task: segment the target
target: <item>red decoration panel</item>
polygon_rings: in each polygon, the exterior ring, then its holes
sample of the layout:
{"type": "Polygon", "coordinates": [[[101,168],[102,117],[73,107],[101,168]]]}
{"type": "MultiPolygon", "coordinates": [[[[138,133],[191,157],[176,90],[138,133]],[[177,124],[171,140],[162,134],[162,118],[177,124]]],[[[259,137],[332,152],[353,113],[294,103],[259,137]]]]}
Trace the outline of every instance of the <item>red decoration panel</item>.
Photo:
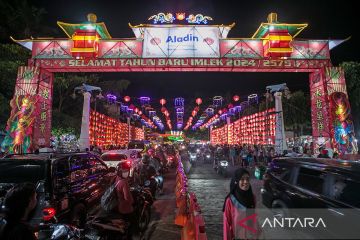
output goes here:
{"type": "Polygon", "coordinates": [[[275,109],[268,109],[270,110],[243,117],[236,121],[232,123],[219,128],[213,128],[211,132],[211,145],[222,144],[259,144],[261,145],[274,144],[275,140],[275,109]]]}

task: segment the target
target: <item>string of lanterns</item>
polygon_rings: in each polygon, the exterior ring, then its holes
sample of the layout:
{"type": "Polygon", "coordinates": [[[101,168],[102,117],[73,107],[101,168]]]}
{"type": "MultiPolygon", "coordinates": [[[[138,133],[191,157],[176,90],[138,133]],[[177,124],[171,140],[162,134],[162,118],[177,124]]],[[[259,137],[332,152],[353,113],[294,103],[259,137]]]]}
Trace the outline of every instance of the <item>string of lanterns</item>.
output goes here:
{"type": "MultiPolygon", "coordinates": [[[[191,128],[193,130],[207,128],[218,123],[222,120],[226,120],[227,116],[234,116],[239,113],[251,104],[258,104],[258,94],[252,94],[247,97],[247,101],[244,101],[239,104],[235,105],[231,103],[224,107],[223,107],[224,98],[221,96],[216,96],[212,98],[212,104],[207,107],[199,117],[195,124],[193,123],[200,110],[200,106],[204,101],[200,98],[196,98],[195,102],[197,105],[193,108],[184,128],[184,118],[185,110],[184,106],[185,102],[184,98],[180,97],[174,99],[174,105],[176,116],[176,130],[187,130],[191,128]]],[[[158,115],[157,117],[156,111],[150,104],[150,97],[133,98],[139,100],[141,105],[141,110],[133,104],[128,105],[131,100],[131,96],[123,96],[124,103],[121,103],[121,111],[127,114],[135,120],[139,120],[144,126],[162,131],[166,128],[158,115]]],[[[165,119],[166,125],[169,130],[173,130],[172,124],[169,111],[166,107],[166,99],[160,99],[161,111],[165,119]]],[[[108,102],[116,102],[116,96],[108,96],[108,102]]],[[[232,99],[234,103],[239,102],[240,98],[238,95],[234,95],[232,99]]]]}
{"type": "Polygon", "coordinates": [[[144,132],[142,128],[135,127],[121,122],[117,120],[95,111],[91,110],[90,113],[90,128],[89,130],[90,144],[103,147],[114,145],[120,146],[125,145],[131,140],[144,140],[144,132]]]}
{"type": "Polygon", "coordinates": [[[199,106],[202,104],[202,100],[201,98],[197,98],[195,102],[196,102],[197,106],[195,106],[191,113],[191,116],[190,116],[184,129],[184,130],[188,130],[192,124],[194,118],[197,114],[199,112],[200,108],[199,106]]]}
{"type": "Polygon", "coordinates": [[[264,145],[269,144],[275,144],[275,124],[276,116],[275,109],[273,108],[266,111],[257,113],[247,116],[243,117],[232,123],[225,125],[222,127],[212,129],[210,135],[212,144],[260,144],[264,145]]]}

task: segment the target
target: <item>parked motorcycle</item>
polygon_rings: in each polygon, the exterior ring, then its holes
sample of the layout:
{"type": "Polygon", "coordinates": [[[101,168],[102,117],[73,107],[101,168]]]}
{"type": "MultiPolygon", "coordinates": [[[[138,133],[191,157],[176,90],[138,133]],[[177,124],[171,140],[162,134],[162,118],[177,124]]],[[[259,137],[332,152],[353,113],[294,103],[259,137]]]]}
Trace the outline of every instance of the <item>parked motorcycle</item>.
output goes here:
{"type": "Polygon", "coordinates": [[[197,153],[195,152],[189,152],[189,159],[192,166],[194,167],[196,166],[197,158],[197,153]]]}
{"type": "Polygon", "coordinates": [[[219,175],[223,175],[226,178],[228,175],[228,170],[229,162],[226,160],[221,160],[217,170],[217,172],[219,175]]]}
{"type": "Polygon", "coordinates": [[[140,232],[144,232],[146,229],[150,221],[151,215],[151,207],[153,203],[153,197],[151,192],[149,186],[150,183],[145,182],[144,187],[138,186],[134,186],[130,188],[131,193],[132,193],[135,203],[135,208],[134,210],[137,217],[137,227],[140,232]]]}

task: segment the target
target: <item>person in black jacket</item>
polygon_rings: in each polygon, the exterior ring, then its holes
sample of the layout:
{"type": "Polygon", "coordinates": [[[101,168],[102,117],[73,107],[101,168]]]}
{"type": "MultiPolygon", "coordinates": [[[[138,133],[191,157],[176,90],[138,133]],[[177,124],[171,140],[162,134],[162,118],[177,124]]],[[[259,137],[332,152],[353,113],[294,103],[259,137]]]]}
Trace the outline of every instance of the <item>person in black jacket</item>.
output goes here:
{"type": "Polygon", "coordinates": [[[140,184],[143,185],[144,185],[146,181],[150,181],[150,190],[152,194],[153,198],[155,198],[155,196],[157,188],[157,184],[155,178],[157,172],[156,171],[156,170],[152,164],[150,164],[150,156],[146,154],[142,156],[142,163],[140,169],[140,184]]]}
{"type": "Polygon", "coordinates": [[[5,217],[6,224],[4,228],[4,231],[0,237],[1,239],[8,240],[23,240],[21,239],[36,240],[32,227],[28,223],[29,218],[30,218],[32,213],[36,206],[37,202],[35,185],[31,183],[23,183],[15,186],[6,194],[4,202],[4,207],[6,212],[5,217]]]}

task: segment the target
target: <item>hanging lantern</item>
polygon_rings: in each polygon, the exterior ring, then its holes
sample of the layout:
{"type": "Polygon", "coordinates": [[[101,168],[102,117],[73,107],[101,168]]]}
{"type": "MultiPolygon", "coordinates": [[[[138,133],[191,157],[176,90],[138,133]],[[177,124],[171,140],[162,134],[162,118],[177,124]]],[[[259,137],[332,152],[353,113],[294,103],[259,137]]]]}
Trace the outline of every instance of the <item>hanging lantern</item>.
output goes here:
{"type": "Polygon", "coordinates": [[[196,100],[196,104],[200,105],[201,103],[202,105],[202,99],[201,98],[197,98],[196,100]]]}
{"type": "Polygon", "coordinates": [[[166,104],[166,100],[164,99],[160,99],[160,103],[162,106],[166,104]]]}
{"type": "Polygon", "coordinates": [[[233,101],[238,102],[240,99],[241,98],[237,95],[234,95],[233,97],[233,101]]]}
{"type": "Polygon", "coordinates": [[[125,96],[124,99],[125,102],[128,102],[132,99],[128,96],[125,96]]]}

